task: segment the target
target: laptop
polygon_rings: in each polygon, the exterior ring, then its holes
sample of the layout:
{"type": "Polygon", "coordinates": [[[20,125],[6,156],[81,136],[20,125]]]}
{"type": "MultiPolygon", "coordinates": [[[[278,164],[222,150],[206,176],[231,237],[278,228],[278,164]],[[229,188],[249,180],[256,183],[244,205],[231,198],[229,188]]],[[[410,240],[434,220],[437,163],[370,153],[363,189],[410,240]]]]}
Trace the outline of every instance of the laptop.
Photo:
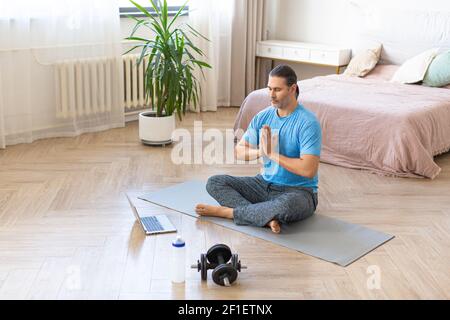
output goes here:
{"type": "Polygon", "coordinates": [[[169,219],[166,215],[154,215],[140,216],[138,211],[132,202],[127,193],[126,196],[137,220],[141,225],[145,234],[148,235],[166,233],[172,232],[176,232],[177,230],[169,219]]]}

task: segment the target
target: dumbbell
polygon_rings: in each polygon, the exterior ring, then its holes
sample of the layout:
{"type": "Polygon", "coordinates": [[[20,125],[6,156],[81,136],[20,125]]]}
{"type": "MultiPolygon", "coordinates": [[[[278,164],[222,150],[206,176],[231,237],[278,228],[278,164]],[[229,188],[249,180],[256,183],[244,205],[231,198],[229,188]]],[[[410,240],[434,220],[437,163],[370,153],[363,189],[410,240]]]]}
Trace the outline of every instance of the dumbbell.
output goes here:
{"type": "Polygon", "coordinates": [[[201,280],[207,280],[207,270],[213,269],[212,276],[214,282],[219,285],[224,286],[229,286],[237,279],[238,271],[241,272],[241,269],[246,269],[246,267],[242,266],[237,254],[232,254],[230,248],[224,244],[218,244],[211,247],[206,254],[201,254],[197,264],[192,265],[191,267],[201,272],[201,280]],[[231,263],[227,263],[231,260],[231,263]]]}

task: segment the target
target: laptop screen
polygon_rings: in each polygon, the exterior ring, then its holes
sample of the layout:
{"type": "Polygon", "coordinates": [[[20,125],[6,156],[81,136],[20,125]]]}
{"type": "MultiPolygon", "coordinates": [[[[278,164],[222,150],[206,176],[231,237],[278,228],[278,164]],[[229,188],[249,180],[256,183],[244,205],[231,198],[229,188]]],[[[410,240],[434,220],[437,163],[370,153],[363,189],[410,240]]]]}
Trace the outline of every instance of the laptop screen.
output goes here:
{"type": "Polygon", "coordinates": [[[126,196],[130,205],[137,220],[140,220],[140,218],[136,208],[135,207],[130,198],[127,193],[126,196]]]}

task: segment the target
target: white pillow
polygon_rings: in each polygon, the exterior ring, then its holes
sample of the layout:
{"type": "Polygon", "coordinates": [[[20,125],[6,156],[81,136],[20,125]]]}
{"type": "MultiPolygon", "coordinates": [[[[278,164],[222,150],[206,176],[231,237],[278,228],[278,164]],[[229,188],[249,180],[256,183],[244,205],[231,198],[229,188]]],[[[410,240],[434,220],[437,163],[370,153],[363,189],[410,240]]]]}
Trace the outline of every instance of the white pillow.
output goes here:
{"type": "Polygon", "coordinates": [[[344,73],[344,75],[350,76],[354,76],[363,77],[369,73],[377,64],[380,58],[382,47],[380,43],[376,48],[368,49],[355,55],[350,62],[344,73]]]}
{"type": "Polygon", "coordinates": [[[406,84],[416,83],[422,81],[430,64],[434,58],[437,54],[439,50],[438,48],[433,48],[422,53],[409,59],[401,65],[401,66],[396,72],[391,80],[391,82],[401,83],[406,84]]]}

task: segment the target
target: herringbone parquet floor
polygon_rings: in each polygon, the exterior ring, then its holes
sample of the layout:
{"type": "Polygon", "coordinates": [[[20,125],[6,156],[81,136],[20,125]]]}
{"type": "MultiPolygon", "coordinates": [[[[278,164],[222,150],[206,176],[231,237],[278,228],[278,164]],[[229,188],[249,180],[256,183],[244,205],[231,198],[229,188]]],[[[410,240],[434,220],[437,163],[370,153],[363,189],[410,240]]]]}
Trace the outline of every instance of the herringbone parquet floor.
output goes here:
{"type": "MultiPolygon", "coordinates": [[[[172,285],[168,278],[170,244],[174,234],[145,237],[135,222],[124,193],[128,192],[133,195],[194,178],[204,179],[213,174],[253,175],[258,172],[258,165],[175,165],[170,161],[173,147],[145,147],[138,142],[138,122],[133,122],[122,128],[70,138],[45,139],[29,144],[12,146],[0,151],[0,299],[236,299],[415,299],[450,299],[450,153],[439,156],[436,160],[443,170],[436,180],[390,178],[324,164],[320,168],[320,193],[318,213],[338,218],[393,234],[397,237],[345,268],[263,241],[160,208],[141,201],[135,203],[146,210],[167,213],[182,232],[187,244],[187,264],[194,263],[210,245],[220,242],[228,243],[249,268],[241,273],[236,284],[230,288],[217,287],[212,281],[203,283],[195,270],[188,269],[185,286],[172,285]]],[[[192,131],[194,121],[203,121],[203,129],[217,128],[223,131],[231,127],[238,109],[221,109],[216,113],[189,114],[179,126],[192,131]]]]}

